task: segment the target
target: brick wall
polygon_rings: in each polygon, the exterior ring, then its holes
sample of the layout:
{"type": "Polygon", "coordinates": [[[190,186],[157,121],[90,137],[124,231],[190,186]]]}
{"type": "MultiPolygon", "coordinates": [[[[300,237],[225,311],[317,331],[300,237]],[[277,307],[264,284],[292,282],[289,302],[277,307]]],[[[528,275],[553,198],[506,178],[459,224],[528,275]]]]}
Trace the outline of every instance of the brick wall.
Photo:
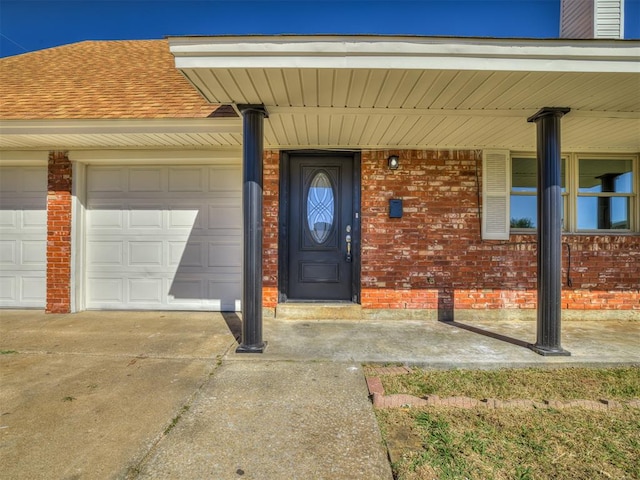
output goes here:
{"type": "Polygon", "coordinates": [[[72,218],[71,214],[72,202],[71,192],[72,182],[72,167],[67,152],[50,152],[48,162],[47,228],[47,247],[46,251],[47,263],[47,284],[46,313],[69,313],[71,305],[71,224],[72,218]]]}
{"type": "MultiPolygon", "coordinates": [[[[508,241],[482,241],[479,211],[482,164],[481,151],[428,150],[424,151],[398,151],[362,152],[362,306],[371,309],[432,309],[445,314],[453,309],[487,309],[534,310],[537,302],[536,273],[536,236],[531,234],[512,235],[508,241]],[[403,198],[404,217],[389,219],[388,200],[392,198],[403,198]],[[387,158],[391,153],[400,155],[400,168],[394,172],[387,169],[387,158]]],[[[562,308],[577,310],[640,310],[640,235],[564,235],[563,240],[563,279],[562,308]]],[[[277,305],[279,166],[279,153],[268,151],[264,156],[263,305],[272,308],[277,305]]]]}
{"type": "MultiPolygon", "coordinates": [[[[481,151],[400,151],[362,152],[362,303],[365,308],[450,309],[534,309],[536,305],[536,235],[512,235],[509,241],[481,241],[479,207],[481,185],[481,151]],[[389,198],[402,198],[404,202],[404,217],[397,219],[388,219],[388,202],[389,198]],[[386,159],[392,153],[399,154],[401,167],[395,171],[387,170],[386,159]]],[[[563,239],[563,309],[601,309],[640,310],[640,235],[565,235],[563,239]],[[570,249],[572,287],[566,285],[570,249]]]]}
{"type": "MultiPolygon", "coordinates": [[[[572,287],[564,286],[563,297],[563,308],[583,310],[609,309],[626,310],[640,310],[640,235],[626,236],[582,235],[564,236],[563,241],[571,250],[571,264],[570,277],[572,281],[572,287]]],[[[563,248],[565,271],[568,261],[568,248],[563,248]]]]}

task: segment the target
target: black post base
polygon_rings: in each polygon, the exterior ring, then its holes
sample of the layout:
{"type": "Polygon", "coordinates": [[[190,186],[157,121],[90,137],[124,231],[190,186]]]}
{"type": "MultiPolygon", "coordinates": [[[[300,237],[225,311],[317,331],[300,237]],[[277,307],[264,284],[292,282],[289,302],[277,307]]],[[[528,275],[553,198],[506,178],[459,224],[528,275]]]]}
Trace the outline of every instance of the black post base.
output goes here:
{"type": "Polygon", "coordinates": [[[555,347],[548,347],[532,344],[527,347],[536,353],[543,356],[571,356],[570,352],[561,348],[555,347]]]}
{"type": "Polygon", "coordinates": [[[256,345],[248,345],[242,344],[237,347],[236,352],[237,353],[263,353],[265,350],[267,346],[267,342],[262,342],[256,345]]]}

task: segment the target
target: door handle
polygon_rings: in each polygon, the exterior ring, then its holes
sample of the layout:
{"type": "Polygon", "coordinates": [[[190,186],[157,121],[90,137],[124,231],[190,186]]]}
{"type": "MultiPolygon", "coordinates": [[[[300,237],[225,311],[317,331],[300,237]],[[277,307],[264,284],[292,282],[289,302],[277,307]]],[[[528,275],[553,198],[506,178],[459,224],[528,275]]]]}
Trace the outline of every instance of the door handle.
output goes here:
{"type": "Polygon", "coordinates": [[[347,250],[346,257],[346,262],[351,262],[352,260],[351,246],[352,238],[350,234],[346,234],[346,246],[347,250]]]}

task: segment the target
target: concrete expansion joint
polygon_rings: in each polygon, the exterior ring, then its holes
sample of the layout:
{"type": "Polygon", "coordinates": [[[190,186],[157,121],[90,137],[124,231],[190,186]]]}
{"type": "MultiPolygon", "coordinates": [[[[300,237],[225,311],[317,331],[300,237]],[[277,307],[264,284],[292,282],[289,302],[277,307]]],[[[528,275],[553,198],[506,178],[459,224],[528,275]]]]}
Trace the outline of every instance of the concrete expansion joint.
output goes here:
{"type": "Polygon", "coordinates": [[[133,355],[129,353],[95,353],[83,351],[76,352],[72,351],[33,350],[21,350],[11,350],[11,353],[22,355],[45,356],[52,356],[63,357],[68,356],[73,357],[100,358],[123,359],[136,360],[143,360],[147,359],[152,360],[175,361],[200,361],[207,362],[213,359],[209,356],[179,355],[159,355],[151,353],[142,353],[137,355],[133,355]]]}
{"type": "MultiPolygon", "coordinates": [[[[374,409],[429,407],[449,407],[466,409],[483,408],[500,410],[513,409],[553,409],[560,410],[570,408],[581,408],[596,411],[607,411],[620,409],[624,407],[631,408],[640,408],[640,398],[627,401],[621,401],[606,399],[591,400],[585,399],[561,400],[548,400],[536,401],[528,399],[511,399],[505,400],[493,398],[477,399],[464,396],[441,397],[437,395],[430,395],[423,398],[407,394],[397,394],[385,395],[384,388],[379,377],[367,376],[366,381],[374,409]]],[[[405,368],[403,367],[390,367],[394,368],[405,368]]]]}
{"type": "MultiPolygon", "coordinates": [[[[165,423],[161,431],[149,442],[148,446],[144,449],[135,457],[127,468],[125,478],[129,479],[136,478],[143,472],[146,464],[152,457],[155,452],[159,450],[161,444],[172,430],[177,427],[184,415],[190,411],[196,400],[217,371],[222,365],[222,357],[218,355],[205,376],[203,378],[174,412],[169,421],[165,423]]],[[[211,358],[206,359],[211,361],[211,358]]]]}

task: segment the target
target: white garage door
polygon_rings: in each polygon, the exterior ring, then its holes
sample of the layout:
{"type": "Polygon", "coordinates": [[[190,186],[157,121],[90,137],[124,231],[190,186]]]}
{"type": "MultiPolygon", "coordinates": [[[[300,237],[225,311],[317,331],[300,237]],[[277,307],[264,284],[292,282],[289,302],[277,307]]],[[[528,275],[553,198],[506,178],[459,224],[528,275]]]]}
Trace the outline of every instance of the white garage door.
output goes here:
{"type": "Polygon", "coordinates": [[[0,167],[0,306],[11,308],[44,308],[46,300],[46,219],[47,167],[0,167]]]}
{"type": "Polygon", "coordinates": [[[91,309],[240,310],[241,282],[241,171],[239,165],[174,167],[167,166],[114,167],[89,166],[87,175],[86,307],[91,309]]]}

